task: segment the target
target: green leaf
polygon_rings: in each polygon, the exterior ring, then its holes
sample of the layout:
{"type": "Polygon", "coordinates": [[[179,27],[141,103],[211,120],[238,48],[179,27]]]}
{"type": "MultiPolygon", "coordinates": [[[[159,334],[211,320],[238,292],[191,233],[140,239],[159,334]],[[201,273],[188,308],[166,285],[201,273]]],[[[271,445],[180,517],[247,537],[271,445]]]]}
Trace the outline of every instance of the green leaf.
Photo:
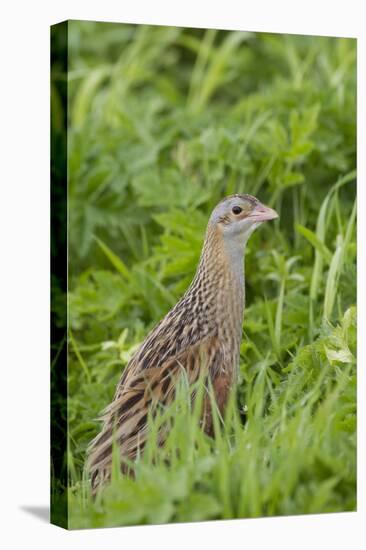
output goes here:
{"type": "Polygon", "coordinates": [[[130,280],[131,276],[130,272],[126,266],[120,258],[100,239],[96,237],[94,237],[98,245],[108,259],[111,263],[117,270],[126,280],[130,280]]]}
{"type": "Polygon", "coordinates": [[[309,242],[324,258],[329,264],[332,258],[332,254],[324,243],[318,237],[314,232],[300,224],[295,224],[295,228],[300,234],[306,238],[309,242]]]}
{"type": "Polygon", "coordinates": [[[221,509],[221,506],[217,500],[212,496],[208,494],[203,494],[195,493],[197,494],[192,494],[184,501],[178,505],[177,510],[180,521],[192,522],[210,519],[217,517],[221,509]]]}

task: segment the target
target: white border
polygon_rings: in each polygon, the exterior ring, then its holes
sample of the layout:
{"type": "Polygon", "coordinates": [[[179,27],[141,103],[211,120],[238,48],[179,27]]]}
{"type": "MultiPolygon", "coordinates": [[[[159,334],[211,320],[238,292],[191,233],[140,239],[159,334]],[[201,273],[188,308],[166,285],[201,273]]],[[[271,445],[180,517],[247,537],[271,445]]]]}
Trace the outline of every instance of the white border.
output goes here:
{"type": "MultiPolygon", "coordinates": [[[[220,548],[229,546],[292,549],[361,547],[364,534],[366,474],[359,467],[359,496],[358,513],[267,519],[212,522],[201,524],[109,529],[69,533],[50,525],[24,510],[22,506],[44,506],[48,503],[49,387],[49,137],[49,25],[65,19],[83,19],[310,34],[357,37],[359,57],[358,121],[359,151],[364,151],[366,113],[362,98],[366,97],[365,37],[362,33],[362,0],[334,1],[232,1],[221,2],[189,0],[182,2],[150,0],[129,2],[65,0],[57,4],[38,1],[22,2],[14,0],[2,8],[1,50],[1,107],[0,130],[2,139],[0,212],[1,264],[0,270],[1,312],[1,405],[2,409],[0,439],[1,475],[1,537],[7,541],[3,548],[33,547],[38,548],[79,548],[84,544],[91,550],[110,543],[129,548],[220,548]]],[[[365,224],[362,214],[366,206],[364,185],[359,183],[359,286],[359,341],[359,425],[365,417],[365,378],[364,371],[365,345],[365,282],[366,278],[364,246],[365,224]]],[[[359,429],[359,465],[366,464],[365,439],[359,429]]],[[[361,152],[358,164],[359,182],[364,181],[365,159],[361,152]]]]}

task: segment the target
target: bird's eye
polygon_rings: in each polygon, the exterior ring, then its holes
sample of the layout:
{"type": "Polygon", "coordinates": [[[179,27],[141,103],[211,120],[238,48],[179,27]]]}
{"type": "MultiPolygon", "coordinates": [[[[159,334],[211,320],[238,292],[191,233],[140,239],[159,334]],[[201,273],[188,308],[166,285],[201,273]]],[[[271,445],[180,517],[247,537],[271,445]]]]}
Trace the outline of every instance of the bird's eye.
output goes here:
{"type": "Polygon", "coordinates": [[[232,209],[233,214],[237,215],[241,213],[242,212],[242,208],[238,206],[234,206],[232,209]]]}

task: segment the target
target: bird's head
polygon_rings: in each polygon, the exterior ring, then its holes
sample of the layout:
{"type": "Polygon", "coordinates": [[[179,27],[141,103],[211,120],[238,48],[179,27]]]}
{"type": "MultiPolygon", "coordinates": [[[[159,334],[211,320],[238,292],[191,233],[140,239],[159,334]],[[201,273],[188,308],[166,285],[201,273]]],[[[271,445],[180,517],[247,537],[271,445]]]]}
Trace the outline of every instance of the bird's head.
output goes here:
{"type": "Polygon", "coordinates": [[[250,235],[258,226],[264,222],[278,218],[276,211],[262,204],[258,199],[253,196],[245,194],[237,194],[226,197],[216,206],[211,215],[210,220],[210,225],[215,227],[223,236],[224,240],[230,243],[241,245],[245,244],[250,235]]]}

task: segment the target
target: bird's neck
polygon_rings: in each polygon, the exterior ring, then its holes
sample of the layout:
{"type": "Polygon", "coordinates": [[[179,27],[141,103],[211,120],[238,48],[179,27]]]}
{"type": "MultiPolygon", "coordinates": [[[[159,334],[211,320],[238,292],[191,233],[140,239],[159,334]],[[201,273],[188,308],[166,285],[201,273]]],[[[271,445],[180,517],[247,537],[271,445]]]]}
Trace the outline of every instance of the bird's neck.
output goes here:
{"type": "Polygon", "coordinates": [[[196,276],[192,284],[192,288],[200,288],[204,296],[204,302],[208,311],[212,314],[218,333],[223,335],[228,334],[235,334],[235,338],[240,344],[241,331],[244,308],[245,291],[244,270],[244,255],[245,243],[227,242],[218,228],[208,226],[207,232],[196,276]]]}
{"type": "Polygon", "coordinates": [[[213,284],[217,284],[221,288],[228,291],[227,283],[233,284],[236,290],[240,287],[244,288],[244,261],[245,243],[237,241],[233,239],[225,239],[220,230],[209,226],[207,230],[206,236],[201,256],[198,270],[202,270],[207,272],[207,276],[211,279],[213,284]]]}

